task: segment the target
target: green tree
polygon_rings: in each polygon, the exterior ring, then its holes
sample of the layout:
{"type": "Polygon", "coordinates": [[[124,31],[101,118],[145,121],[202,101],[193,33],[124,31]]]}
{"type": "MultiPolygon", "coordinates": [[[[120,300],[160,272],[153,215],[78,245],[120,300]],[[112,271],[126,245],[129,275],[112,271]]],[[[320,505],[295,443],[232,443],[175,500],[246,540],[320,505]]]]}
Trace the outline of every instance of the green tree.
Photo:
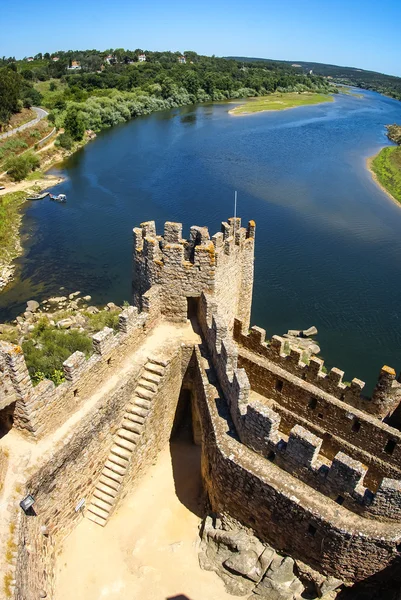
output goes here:
{"type": "Polygon", "coordinates": [[[21,76],[12,69],[8,67],[0,68],[0,124],[7,124],[12,114],[18,111],[18,100],[20,99],[21,85],[22,80],[21,76]]]}
{"type": "Polygon", "coordinates": [[[72,107],[68,109],[68,110],[64,120],[64,127],[66,131],[70,134],[73,140],[77,141],[82,140],[85,132],[86,127],[84,119],[82,113],[76,107],[72,107]]]}

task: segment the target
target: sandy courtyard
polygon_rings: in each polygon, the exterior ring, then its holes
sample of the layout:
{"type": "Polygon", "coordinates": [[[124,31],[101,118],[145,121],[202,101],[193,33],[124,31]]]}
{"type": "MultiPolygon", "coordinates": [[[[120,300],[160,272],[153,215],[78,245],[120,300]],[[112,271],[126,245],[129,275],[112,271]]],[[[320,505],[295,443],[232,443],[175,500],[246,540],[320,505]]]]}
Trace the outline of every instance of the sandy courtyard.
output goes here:
{"type": "Polygon", "coordinates": [[[198,499],[201,488],[199,448],[181,439],[163,449],[155,463],[133,492],[129,494],[104,529],[85,518],[65,541],[64,548],[57,561],[57,583],[55,600],[101,600],[105,599],[150,600],[233,600],[233,596],[226,593],[222,582],[216,574],[200,570],[198,562],[198,526],[200,522],[198,506],[198,499]]]}

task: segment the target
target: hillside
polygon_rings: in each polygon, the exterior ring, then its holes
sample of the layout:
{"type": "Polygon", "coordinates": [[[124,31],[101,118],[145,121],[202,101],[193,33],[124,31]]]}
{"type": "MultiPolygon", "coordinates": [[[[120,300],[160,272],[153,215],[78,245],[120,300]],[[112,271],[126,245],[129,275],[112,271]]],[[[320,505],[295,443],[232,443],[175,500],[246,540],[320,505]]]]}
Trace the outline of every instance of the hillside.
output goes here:
{"type": "Polygon", "coordinates": [[[242,62],[249,62],[253,63],[260,62],[278,65],[289,66],[298,65],[294,67],[303,73],[308,73],[312,70],[313,74],[325,77],[332,78],[335,82],[375,91],[385,94],[396,99],[401,100],[401,77],[397,77],[372,71],[365,70],[352,67],[347,67],[314,62],[296,61],[274,61],[269,59],[241,57],[226,57],[242,62]]]}

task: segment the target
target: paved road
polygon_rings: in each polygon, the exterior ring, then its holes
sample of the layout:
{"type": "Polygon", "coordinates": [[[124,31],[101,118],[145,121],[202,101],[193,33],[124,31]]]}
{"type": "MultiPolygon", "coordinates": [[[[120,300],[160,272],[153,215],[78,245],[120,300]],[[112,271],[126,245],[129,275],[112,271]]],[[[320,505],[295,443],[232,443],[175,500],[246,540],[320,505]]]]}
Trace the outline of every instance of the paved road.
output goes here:
{"type": "Polygon", "coordinates": [[[40,108],[32,107],[32,110],[36,113],[37,117],[34,119],[16,128],[1,134],[0,135],[0,140],[13,135],[18,132],[33,126],[38,123],[38,122],[49,114],[48,112],[40,108]]]}

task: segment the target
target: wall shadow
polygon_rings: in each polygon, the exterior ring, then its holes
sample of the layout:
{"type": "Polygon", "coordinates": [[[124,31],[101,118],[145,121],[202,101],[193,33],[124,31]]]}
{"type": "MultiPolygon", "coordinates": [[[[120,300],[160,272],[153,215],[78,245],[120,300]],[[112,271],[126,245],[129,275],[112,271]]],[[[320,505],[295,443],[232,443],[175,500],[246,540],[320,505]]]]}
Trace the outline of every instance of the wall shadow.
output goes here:
{"type": "Polygon", "coordinates": [[[201,447],[194,444],[192,425],[191,394],[190,390],[182,389],[178,403],[170,441],[170,450],[175,490],[178,499],[187,509],[201,518],[204,516],[203,501],[203,489],[201,473],[201,447]]]}
{"type": "Polygon", "coordinates": [[[166,598],[166,600],[192,600],[185,595],[181,594],[180,594],[179,595],[171,597],[166,598]]]}

